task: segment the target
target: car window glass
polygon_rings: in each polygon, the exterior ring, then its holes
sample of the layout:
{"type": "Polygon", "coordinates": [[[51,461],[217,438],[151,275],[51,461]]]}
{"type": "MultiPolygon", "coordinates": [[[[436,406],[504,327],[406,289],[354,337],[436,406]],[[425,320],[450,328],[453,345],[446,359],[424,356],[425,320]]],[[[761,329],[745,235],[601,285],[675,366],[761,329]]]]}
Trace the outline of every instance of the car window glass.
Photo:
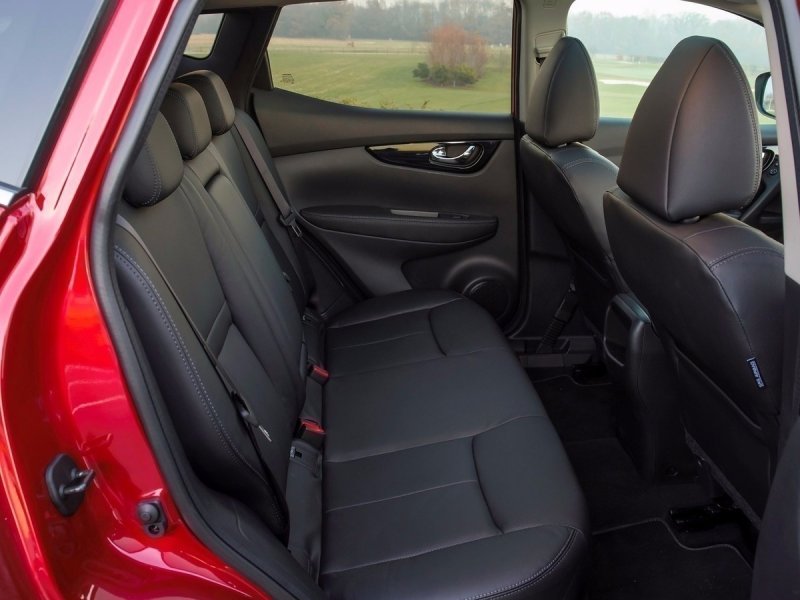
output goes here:
{"type": "MultiPolygon", "coordinates": [[[[568,34],[582,40],[592,57],[597,75],[600,98],[600,116],[631,118],[645,90],[666,57],[678,42],[687,37],[695,35],[714,37],[727,44],[742,65],[752,90],[758,75],[769,70],[766,37],[763,27],[739,16],[718,9],[679,0],[576,0],[571,7],[568,19],[568,34]]],[[[761,119],[765,122],[772,122],[762,114],[761,119]]]]}
{"type": "Polygon", "coordinates": [[[191,33],[185,50],[184,55],[194,58],[201,59],[207,58],[211,53],[219,31],[224,14],[216,13],[218,14],[203,14],[199,16],[191,33]]]}
{"type": "Polygon", "coordinates": [[[380,109],[440,110],[468,112],[509,113],[511,108],[511,57],[513,0],[450,0],[444,3],[427,0],[367,0],[359,2],[329,2],[288,6],[282,9],[268,49],[273,85],[277,88],[341,104],[380,109]]]}
{"type": "Polygon", "coordinates": [[[4,140],[0,147],[0,187],[20,188],[25,185],[31,167],[79,58],[103,4],[102,0],[85,0],[81,2],[66,2],[62,0],[26,0],[22,2],[0,2],[0,110],[0,128],[4,140]]]}

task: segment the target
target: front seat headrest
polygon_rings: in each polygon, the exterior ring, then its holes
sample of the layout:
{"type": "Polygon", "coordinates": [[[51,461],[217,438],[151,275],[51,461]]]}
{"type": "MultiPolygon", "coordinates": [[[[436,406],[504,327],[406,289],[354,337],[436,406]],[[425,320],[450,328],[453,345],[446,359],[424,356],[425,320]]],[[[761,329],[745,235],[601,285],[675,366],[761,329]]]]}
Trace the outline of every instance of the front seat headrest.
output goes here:
{"type": "Polygon", "coordinates": [[[563,37],[553,47],[544,62],[532,88],[525,127],[527,133],[534,141],[549,147],[554,147],[569,143],[586,141],[594,137],[597,129],[599,110],[598,91],[595,73],[590,57],[583,44],[577,38],[563,37]]]}
{"type": "Polygon", "coordinates": [[[639,204],[662,218],[673,222],[738,208],[751,200],[758,189],[761,169],[761,137],[751,91],[741,67],[728,47],[718,40],[704,37],[691,37],[680,42],[670,54],[646,91],[635,113],[628,133],[617,181],[619,187],[639,204]]]}

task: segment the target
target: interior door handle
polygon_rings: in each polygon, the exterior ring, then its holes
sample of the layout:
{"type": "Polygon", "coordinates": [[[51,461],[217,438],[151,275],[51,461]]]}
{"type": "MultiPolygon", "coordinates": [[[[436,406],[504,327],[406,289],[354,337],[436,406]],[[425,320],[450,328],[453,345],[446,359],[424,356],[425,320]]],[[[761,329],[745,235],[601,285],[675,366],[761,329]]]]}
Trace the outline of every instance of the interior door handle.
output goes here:
{"type": "Polygon", "coordinates": [[[448,146],[444,145],[440,145],[434,148],[430,154],[430,159],[432,163],[445,165],[458,168],[467,168],[477,163],[480,159],[482,155],[482,147],[476,144],[470,144],[460,155],[453,157],[448,157],[448,146]]]}

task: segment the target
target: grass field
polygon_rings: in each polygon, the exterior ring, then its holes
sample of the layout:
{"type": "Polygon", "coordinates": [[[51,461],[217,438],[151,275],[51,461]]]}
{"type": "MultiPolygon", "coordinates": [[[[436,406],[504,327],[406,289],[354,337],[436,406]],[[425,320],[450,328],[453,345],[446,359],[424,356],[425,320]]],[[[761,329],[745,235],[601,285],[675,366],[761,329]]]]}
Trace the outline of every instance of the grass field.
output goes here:
{"type": "MultiPolygon", "coordinates": [[[[456,88],[435,86],[413,78],[412,72],[418,63],[427,61],[427,44],[423,42],[380,40],[361,40],[347,41],[318,39],[272,38],[268,51],[275,86],[294,92],[345,104],[373,108],[443,110],[462,112],[483,112],[506,113],[510,112],[511,76],[511,49],[507,47],[491,47],[489,64],[483,77],[474,85],[456,88]]],[[[659,68],[660,63],[638,63],[621,61],[610,57],[598,56],[593,58],[600,94],[602,116],[631,118],[647,86],[659,68]]],[[[210,48],[214,36],[192,36],[189,49],[197,55],[205,55],[210,48]]],[[[763,117],[761,122],[775,122],[763,117]]]]}

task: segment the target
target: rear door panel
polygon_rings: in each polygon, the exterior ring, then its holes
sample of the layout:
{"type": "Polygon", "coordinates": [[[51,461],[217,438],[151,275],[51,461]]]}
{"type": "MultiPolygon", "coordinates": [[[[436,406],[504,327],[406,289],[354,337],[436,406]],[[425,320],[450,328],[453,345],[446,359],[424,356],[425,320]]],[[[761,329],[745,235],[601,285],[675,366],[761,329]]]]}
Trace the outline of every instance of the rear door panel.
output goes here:
{"type": "Polygon", "coordinates": [[[327,102],[281,90],[253,90],[253,107],[290,198],[310,231],[331,252],[369,294],[381,295],[413,288],[451,289],[476,299],[501,322],[509,320],[517,306],[519,235],[516,153],[512,116],[365,109],[327,102]],[[477,171],[447,170],[422,163],[412,166],[389,164],[370,151],[373,146],[434,145],[450,142],[485,142],[491,153],[477,171]]]}

